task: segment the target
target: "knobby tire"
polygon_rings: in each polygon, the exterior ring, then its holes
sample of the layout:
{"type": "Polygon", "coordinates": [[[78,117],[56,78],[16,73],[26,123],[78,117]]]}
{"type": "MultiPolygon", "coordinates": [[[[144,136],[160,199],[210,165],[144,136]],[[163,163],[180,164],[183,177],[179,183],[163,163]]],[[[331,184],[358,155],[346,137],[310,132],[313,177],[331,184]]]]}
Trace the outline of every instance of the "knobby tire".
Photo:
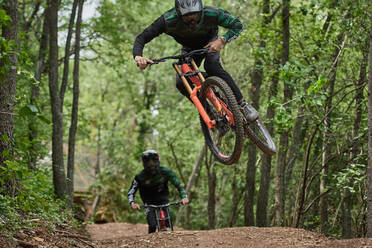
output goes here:
{"type": "Polygon", "coordinates": [[[266,154],[271,156],[275,154],[276,152],[276,147],[271,136],[264,125],[263,124],[260,119],[257,119],[257,120],[250,124],[245,124],[244,127],[246,136],[258,147],[266,154]]]}
{"type": "MultiPolygon", "coordinates": [[[[230,88],[225,81],[218,77],[213,76],[207,78],[203,84],[201,88],[199,99],[206,110],[208,105],[214,108],[214,106],[209,104],[207,100],[207,94],[210,89],[215,88],[225,96],[225,103],[228,107],[229,110],[233,113],[235,125],[229,128],[228,132],[233,132],[236,134],[232,136],[235,138],[234,147],[230,154],[222,154],[218,143],[214,140],[211,132],[217,132],[217,130],[210,130],[200,115],[200,119],[201,125],[205,140],[210,150],[217,160],[222,163],[228,165],[235,163],[239,160],[242,151],[244,139],[244,133],[243,120],[238,103],[237,102],[235,96],[230,88]]],[[[213,115],[209,117],[213,120],[213,115]]]]}

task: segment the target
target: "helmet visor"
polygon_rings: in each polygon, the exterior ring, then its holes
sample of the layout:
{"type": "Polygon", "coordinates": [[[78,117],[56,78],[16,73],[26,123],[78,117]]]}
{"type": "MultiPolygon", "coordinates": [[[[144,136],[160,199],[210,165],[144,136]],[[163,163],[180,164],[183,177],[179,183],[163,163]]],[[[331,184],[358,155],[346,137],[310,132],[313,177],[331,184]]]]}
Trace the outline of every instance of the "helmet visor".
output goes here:
{"type": "Polygon", "coordinates": [[[159,158],[158,154],[152,153],[148,154],[147,153],[144,157],[143,155],[143,162],[145,163],[151,160],[154,161],[158,161],[159,159],[159,158]]]}
{"type": "Polygon", "coordinates": [[[153,175],[157,174],[159,172],[159,168],[160,164],[159,160],[154,160],[150,159],[152,160],[144,161],[144,167],[145,171],[153,175]]]}

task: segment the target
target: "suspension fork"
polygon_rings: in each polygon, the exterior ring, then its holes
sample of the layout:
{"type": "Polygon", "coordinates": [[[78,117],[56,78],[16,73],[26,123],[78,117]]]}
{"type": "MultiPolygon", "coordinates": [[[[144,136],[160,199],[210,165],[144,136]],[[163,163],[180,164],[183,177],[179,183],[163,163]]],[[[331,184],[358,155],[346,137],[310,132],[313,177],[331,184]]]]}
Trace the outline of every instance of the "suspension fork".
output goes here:
{"type": "Polygon", "coordinates": [[[191,76],[190,79],[196,86],[192,90],[191,88],[187,81],[186,76],[185,78],[185,73],[193,72],[193,70],[185,63],[181,64],[181,69],[179,68],[179,64],[173,62],[173,66],[177,73],[180,77],[182,82],[189,94],[191,99],[195,105],[209,129],[213,129],[215,126],[216,122],[215,120],[211,120],[206,112],[206,111],[202,105],[197,95],[198,90],[201,88],[201,85],[205,80],[202,74],[198,71],[198,67],[192,59],[191,63],[194,68],[194,71],[197,71],[197,76],[191,76]]]}

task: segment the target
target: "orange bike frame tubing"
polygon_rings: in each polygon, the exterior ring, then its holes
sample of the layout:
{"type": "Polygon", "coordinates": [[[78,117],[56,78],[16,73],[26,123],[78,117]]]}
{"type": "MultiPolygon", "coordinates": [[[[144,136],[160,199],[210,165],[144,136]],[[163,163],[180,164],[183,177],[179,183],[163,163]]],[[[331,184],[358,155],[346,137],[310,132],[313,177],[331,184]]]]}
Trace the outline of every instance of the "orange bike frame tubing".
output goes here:
{"type": "Polygon", "coordinates": [[[179,65],[175,63],[173,64],[174,68],[180,77],[182,81],[182,82],[189,94],[191,99],[198,110],[209,129],[213,129],[216,123],[215,120],[211,120],[205,110],[197,96],[197,92],[201,87],[201,83],[199,79],[199,77],[203,80],[204,78],[200,72],[199,71],[198,76],[191,76],[190,79],[196,86],[193,90],[188,83],[186,78],[183,73],[193,72],[192,71],[192,69],[185,63],[181,65],[182,73],[178,66],[179,65]]]}
{"type": "MultiPolygon", "coordinates": [[[[234,122],[233,114],[232,113],[221,99],[217,98],[213,91],[212,92],[211,88],[207,94],[207,97],[216,108],[217,110],[222,112],[222,109],[225,114],[226,114],[226,118],[229,120],[232,125],[235,125],[234,122]]],[[[197,74],[202,83],[205,81],[204,77],[201,72],[198,72],[197,74]]],[[[194,71],[198,71],[198,68],[193,59],[191,62],[191,64],[193,67],[194,71]]],[[[196,78],[195,76],[196,80],[198,80],[197,76],[196,78]]]]}
{"type": "MultiPolygon", "coordinates": [[[[197,93],[201,87],[201,84],[205,81],[204,77],[201,72],[198,71],[198,68],[193,59],[190,64],[193,66],[193,71],[187,63],[181,64],[182,73],[177,64],[173,64],[176,71],[180,77],[185,87],[190,95],[191,100],[193,101],[195,105],[209,129],[213,129],[216,123],[215,120],[211,120],[200,102],[199,98],[197,97],[197,93]],[[197,76],[190,76],[190,81],[196,85],[193,90],[191,88],[182,72],[186,74],[187,73],[194,72],[197,71],[197,76]]],[[[228,110],[226,106],[217,98],[212,90],[207,93],[207,97],[217,109],[219,112],[223,109],[231,123],[234,125],[234,121],[232,113],[228,110]]]]}

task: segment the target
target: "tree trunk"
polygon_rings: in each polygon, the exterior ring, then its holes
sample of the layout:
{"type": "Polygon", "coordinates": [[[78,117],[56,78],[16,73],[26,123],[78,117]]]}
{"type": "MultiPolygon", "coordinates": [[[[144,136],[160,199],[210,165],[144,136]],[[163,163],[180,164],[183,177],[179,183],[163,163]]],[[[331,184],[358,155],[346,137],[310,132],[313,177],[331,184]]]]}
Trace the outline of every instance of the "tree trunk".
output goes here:
{"type": "MultiPolygon", "coordinates": [[[[366,236],[372,239],[372,65],[372,29],[371,27],[370,34],[369,62],[368,81],[368,158],[367,181],[367,215],[366,219],[367,225],[367,232],[366,236]]],[[[372,27],[372,7],[370,13],[370,22],[372,27]]],[[[372,5],[372,1],[370,1],[371,6],[372,5]]]]}
{"type": "Polygon", "coordinates": [[[216,205],[216,197],[215,193],[217,182],[216,171],[214,159],[213,155],[211,155],[211,159],[210,160],[206,160],[206,164],[208,180],[208,229],[215,229],[216,227],[216,215],[215,211],[216,205]]]}
{"type": "Polygon", "coordinates": [[[229,227],[233,227],[238,217],[238,207],[244,192],[245,191],[238,187],[237,179],[238,171],[238,167],[236,166],[234,166],[234,172],[232,184],[232,204],[230,214],[228,218],[228,225],[229,227]]]}
{"type": "MultiPolygon", "coordinates": [[[[368,50],[369,40],[363,48],[363,58],[360,69],[359,80],[355,82],[356,93],[355,100],[355,106],[354,121],[352,133],[351,140],[354,144],[350,153],[350,163],[354,163],[356,155],[358,154],[361,149],[361,145],[360,142],[353,142],[358,137],[360,129],[360,125],[362,120],[362,116],[363,110],[362,111],[364,97],[363,93],[366,80],[366,75],[368,63],[368,50]]],[[[351,238],[351,232],[352,218],[351,214],[352,204],[352,197],[351,193],[349,189],[345,189],[345,197],[343,209],[343,216],[342,237],[346,239],[351,238]]],[[[351,178],[349,186],[352,188],[353,186],[353,181],[351,178]]]]}
{"type": "Polygon", "coordinates": [[[286,172],[285,177],[285,189],[284,194],[286,194],[287,188],[292,177],[292,175],[293,169],[299,154],[300,154],[301,149],[301,145],[302,145],[304,141],[305,135],[302,134],[302,130],[304,118],[304,106],[300,104],[297,111],[297,115],[295,123],[293,130],[293,141],[290,147],[288,154],[288,160],[286,172]]]}
{"type": "MultiPolygon", "coordinates": [[[[322,170],[320,180],[320,194],[326,191],[327,183],[328,169],[327,162],[330,156],[330,146],[329,141],[331,133],[331,120],[330,115],[326,115],[328,116],[324,119],[324,131],[323,135],[322,154],[322,170]]],[[[323,195],[325,196],[321,197],[319,202],[320,206],[320,229],[322,234],[326,235],[328,231],[328,204],[327,195],[323,195]]],[[[332,102],[333,91],[335,82],[332,80],[330,87],[328,92],[329,94],[325,108],[325,113],[328,113],[329,109],[331,108],[332,102]]]]}
{"type": "Polygon", "coordinates": [[[52,155],[53,177],[54,190],[57,197],[63,200],[66,194],[66,179],[63,155],[63,118],[61,110],[61,101],[58,88],[58,1],[54,0],[48,0],[48,21],[50,38],[49,41],[49,87],[50,99],[52,114],[53,131],[52,132],[52,155]]]}
{"type": "Polygon", "coordinates": [[[65,47],[64,62],[64,66],[63,70],[62,81],[60,90],[60,94],[59,96],[61,100],[61,111],[63,114],[63,106],[65,93],[67,86],[68,82],[69,68],[70,50],[74,24],[75,22],[76,11],[79,0],[74,0],[71,14],[69,22],[68,30],[65,47]]]}
{"type": "MultiPolygon", "coordinates": [[[[286,161],[288,146],[288,141],[289,131],[285,131],[280,135],[278,158],[277,166],[276,171],[276,176],[275,209],[275,224],[279,225],[283,224],[285,212],[284,189],[285,183],[284,181],[285,169],[287,161],[286,161]]],[[[282,28],[283,32],[282,41],[283,46],[282,51],[282,67],[286,64],[289,59],[289,48],[290,28],[289,24],[290,8],[290,0],[282,0],[282,28]]],[[[284,97],[283,101],[286,102],[292,99],[293,91],[292,87],[288,83],[284,82],[284,97]]],[[[288,103],[288,107],[290,106],[288,103]]]]}
{"type": "MultiPolygon", "coordinates": [[[[269,194],[269,190],[271,178],[271,163],[272,161],[271,156],[263,155],[262,163],[260,173],[261,174],[260,181],[260,185],[257,197],[256,220],[256,225],[262,227],[267,226],[267,209],[269,194]]],[[[269,102],[273,98],[275,98],[277,94],[278,82],[278,77],[280,76],[276,72],[272,78],[269,96],[269,102]]],[[[270,105],[268,108],[266,118],[267,120],[274,120],[275,114],[274,106],[270,105]]],[[[272,121],[266,126],[268,131],[273,137],[274,133],[274,126],[272,121]]]]}
{"type": "MultiPolygon", "coordinates": [[[[256,145],[249,141],[248,148],[248,157],[246,173],[246,184],[244,206],[244,224],[247,226],[255,226],[254,207],[255,183],[256,173],[257,153],[257,149],[256,145]]],[[[259,52],[255,59],[255,63],[251,78],[252,85],[250,91],[250,98],[252,102],[252,106],[258,110],[259,110],[260,91],[262,83],[264,71],[263,70],[263,63],[264,55],[259,52]]],[[[269,23],[269,19],[268,15],[270,12],[270,0],[265,0],[263,4],[262,12],[263,18],[262,27],[264,28],[269,23]]],[[[266,46],[266,40],[265,36],[261,36],[259,44],[259,50],[263,50],[266,46]]]]}
{"type": "MultiPolygon", "coordinates": [[[[18,80],[16,67],[18,66],[17,52],[18,48],[18,0],[9,0],[1,3],[1,8],[5,9],[6,14],[11,18],[9,26],[2,25],[2,35],[6,42],[13,41],[16,43],[8,54],[8,58],[2,58],[0,61],[0,67],[3,68],[7,67],[5,74],[0,74],[0,167],[6,167],[4,162],[7,160],[12,160],[14,157],[14,138],[13,134],[14,130],[14,125],[13,120],[16,90],[16,85],[18,80]]],[[[6,178],[4,185],[4,193],[13,196],[16,194],[17,188],[15,179],[6,178]]]]}
{"type": "Polygon", "coordinates": [[[192,205],[191,206],[190,204],[186,206],[185,222],[185,229],[186,229],[190,230],[191,228],[191,221],[190,221],[191,219],[192,205]]]}
{"type": "Polygon", "coordinates": [[[71,205],[73,201],[74,183],[74,165],[75,145],[75,141],[78,119],[78,114],[79,92],[79,73],[80,51],[80,39],[82,19],[82,15],[84,0],[79,0],[79,4],[77,21],[76,25],[75,48],[74,68],[73,75],[73,98],[71,118],[71,122],[69,132],[68,160],[67,169],[67,188],[70,199],[71,205]]]}
{"type": "MultiPolygon", "coordinates": [[[[35,79],[38,83],[32,85],[32,89],[30,101],[30,105],[38,105],[37,102],[39,95],[40,86],[42,73],[44,69],[45,62],[45,58],[47,54],[48,40],[48,26],[47,21],[48,17],[47,12],[47,7],[44,12],[44,17],[39,51],[38,58],[36,62],[35,79]]],[[[34,170],[39,151],[39,147],[37,143],[38,132],[36,120],[36,117],[33,117],[29,123],[29,128],[30,132],[29,135],[29,139],[31,144],[30,153],[28,164],[30,170],[34,170]]]]}
{"type": "MultiPolygon", "coordinates": [[[[334,53],[333,60],[334,62],[330,72],[329,85],[327,94],[328,96],[325,104],[325,108],[324,129],[323,137],[322,154],[322,171],[320,181],[320,194],[323,194],[326,190],[327,185],[328,169],[328,163],[330,156],[330,152],[331,120],[331,115],[327,113],[331,112],[335,84],[337,68],[339,63],[339,55],[341,52],[342,46],[340,46],[345,38],[343,33],[338,36],[338,45],[334,53]]],[[[319,203],[320,205],[320,228],[322,233],[326,235],[328,232],[328,205],[327,194],[324,194],[320,199],[319,203]]]]}
{"type": "MultiPolygon", "coordinates": [[[[256,145],[250,142],[248,145],[248,157],[246,173],[245,195],[244,204],[244,225],[247,226],[254,226],[254,222],[255,218],[254,217],[254,204],[255,184],[256,164],[257,150],[256,145]]],[[[257,109],[255,105],[254,107],[257,109]]]]}
{"type": "Polygon", "coordinates": [[[94,178],[97,179],[100,173],[100,169],[101,165],[100,166],[101,158],[101,128],[101,124],[98,124],[97,131],[98,132],[97,136],[97,149],[96,162],[94,168],[94,178]]]}

